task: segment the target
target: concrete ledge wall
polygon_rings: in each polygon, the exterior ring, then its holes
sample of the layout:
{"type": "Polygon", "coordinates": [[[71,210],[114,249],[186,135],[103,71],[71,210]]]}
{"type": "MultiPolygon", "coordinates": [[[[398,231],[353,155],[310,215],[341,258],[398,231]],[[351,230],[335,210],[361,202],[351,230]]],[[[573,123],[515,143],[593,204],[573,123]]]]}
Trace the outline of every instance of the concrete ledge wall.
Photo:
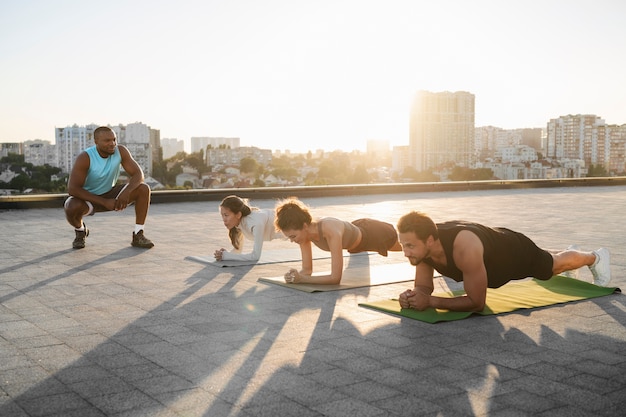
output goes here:
{"type": "MultiPolygon", "coordinates": [[[[595,178],[560,179],[552,180],[512,180],[415,183],[371,184],[293,187],[236,188],[222,189],[170,190],[152,191],[152,204],[198,201],[220,201],[226,196],[233,194],[256,200],[285,198],[291,196],[303,198],[350,195],[365,195],[457,191],[533,188],[594,186],[626,185],[626,177],[601,177],[595,178]]],[[[68,194],[40,194],[34,195],[0,196],[0,209],[5,210],[16,209],[61,208],[68,194]]]]}

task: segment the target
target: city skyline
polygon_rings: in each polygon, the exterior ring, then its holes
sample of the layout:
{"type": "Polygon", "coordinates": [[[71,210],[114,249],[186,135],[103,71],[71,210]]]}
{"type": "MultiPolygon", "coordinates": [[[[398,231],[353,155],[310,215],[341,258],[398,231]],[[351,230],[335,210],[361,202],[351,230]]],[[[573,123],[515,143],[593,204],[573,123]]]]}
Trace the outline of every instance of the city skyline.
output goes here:
{"type": "Polygon", "coordinates": [[[279,0],[260,3],[249,1],[181,1],[173,8],[157,2],[137,1],[92,5],[77,1],[64,2],[62,8],[51,2],[26,1],[0,5],[0,143],[38,139],[53,141],[55,126],[143,122],[160,131],[161,137],[184,140],[187,151],[193,136],[240,137],[242,145],[299,152],[317,149],[364,149],[368,140],[387,140],[392,146],[409,144],[409,109],[416,91],[468,91],[476,96],[476,126],[492,125],[506,129],[545,127],[550,119],[569,114],[596,114],[610,124],[626,124],[626,78],[620,74],[626,63],[626,28],[619,22],[626,13],[626,4],[618,1],[534,1],[504,4],[496,1],[321,1],[315,3],[279,0]]]}

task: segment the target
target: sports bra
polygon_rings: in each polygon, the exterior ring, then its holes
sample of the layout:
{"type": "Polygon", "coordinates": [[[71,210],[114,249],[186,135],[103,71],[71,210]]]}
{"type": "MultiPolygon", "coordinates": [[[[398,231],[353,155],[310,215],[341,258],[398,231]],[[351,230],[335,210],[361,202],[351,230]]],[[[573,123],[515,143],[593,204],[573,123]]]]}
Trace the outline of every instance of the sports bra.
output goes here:
{"type": "MultiPolygon", "coordinates": [[[[356,226],[351,223],[346,221],[342,221],[344,225],[344,230],[342,240],[342,248],[345,249],[351,248],[355,243],[359,236],[360,229],[356,226]]],[[[316,246],[323,250],[328,251],[330,250],[328,243],[326,239],[322,233],[322,223],[325,219],[320,219],[317,223],[318,228],[319,240],[313,242],[316,246]]]]}

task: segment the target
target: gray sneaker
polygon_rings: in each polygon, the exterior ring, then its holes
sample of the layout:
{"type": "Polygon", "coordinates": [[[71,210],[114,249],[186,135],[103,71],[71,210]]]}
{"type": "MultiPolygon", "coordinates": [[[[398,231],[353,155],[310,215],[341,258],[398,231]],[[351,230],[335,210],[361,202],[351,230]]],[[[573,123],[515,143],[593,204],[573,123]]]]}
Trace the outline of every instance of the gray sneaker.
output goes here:
{"type": "MultiPolygon", "coordinates": [[[[575,270],[571,270],[562,272],[560,275],[566,277],[575,279],[579,279],[579,271],[580,270],[576,269],[575,270]]],[[[570,245],[565,249],[568,250],[573,250],[578,251],[581,249],[576,245],[570,245]]]]}
{"type": "Polygon", "coordinates": [[[131,245],[135,247],[145,248],[148,249],[153,247],[154,243],[143,235],[143,230],[140,230],[136,235],[133,231],[133,236],[132,240],[131,245]]]}
{"type": "Polygon", "coordinates": [[[610,259],[610,253],[608,249],[604,248],[601,248],[593,252],[596,257],[594,264],[589,267],[593,275],[594,279],[594,284],[600,286],[606,287],[611,280],[610,259]]]}
{"type": "Polygon", "coordinates": [[[86,225],[82,224],[84,225],[84,231],[79,231],[75,230],[75,238],[73,242],[73,248],[76,249],[81,249],[85,247],[85,242],[86,238],[89,234],[89,230],[87,229],[86,225]]]}

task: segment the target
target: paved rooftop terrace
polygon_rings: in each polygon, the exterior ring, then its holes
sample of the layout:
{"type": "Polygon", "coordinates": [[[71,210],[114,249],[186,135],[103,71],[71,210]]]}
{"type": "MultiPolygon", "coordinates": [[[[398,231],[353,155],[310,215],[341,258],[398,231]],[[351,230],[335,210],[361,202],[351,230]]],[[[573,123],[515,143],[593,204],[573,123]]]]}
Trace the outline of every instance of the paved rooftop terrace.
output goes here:
{"type": "MultiPolygon", "coordinates": [[[[431,325],[358,307],[357,303],[395,297],[409,286],[405,283],[313,294],[257,282],[260,276],[279,276],[299,262],[222,269],[185,260],[188,255],[208,255],[229,242],[218,214],[218,201],[152,204],[145,234],[157,244],[152,250],[142,250],[129,246],[134,219],[132,211],[99,214],[85,219],[91,231],[85,250],[72,250],[73,229],[66,223],[62,208],[0,211],[0,416],[300,416],[623,416],[626,412],[626,297],[620,294],[544,308],[431,325]]],[[[524,232],[544,248],[560,249],[575,243],[588,250],[604,246],[612,251],[613,286],[626,287],[625,220],[626,186],[612,186],[446,192],[312,198],[304,199],[315,215],[351,220],[366,216],[395,223],[402,214],[415,209],[428,213],[437,221],[465,219],[524,232]]],[[[389,259],[375,255],[351,258],[349,267],[404,261],[401,256],[389,259]]],[[[265,251],[297,247],[288,241],[266,242],[265,251]]],[[[314,262],[316,272],[330,269],[329,259],[314,262]]],[[[251,201],[258,207],[273,207],[274,200],[251,201]]],[[[591,280],[587,269],[580,278],[591,280]]]]}

